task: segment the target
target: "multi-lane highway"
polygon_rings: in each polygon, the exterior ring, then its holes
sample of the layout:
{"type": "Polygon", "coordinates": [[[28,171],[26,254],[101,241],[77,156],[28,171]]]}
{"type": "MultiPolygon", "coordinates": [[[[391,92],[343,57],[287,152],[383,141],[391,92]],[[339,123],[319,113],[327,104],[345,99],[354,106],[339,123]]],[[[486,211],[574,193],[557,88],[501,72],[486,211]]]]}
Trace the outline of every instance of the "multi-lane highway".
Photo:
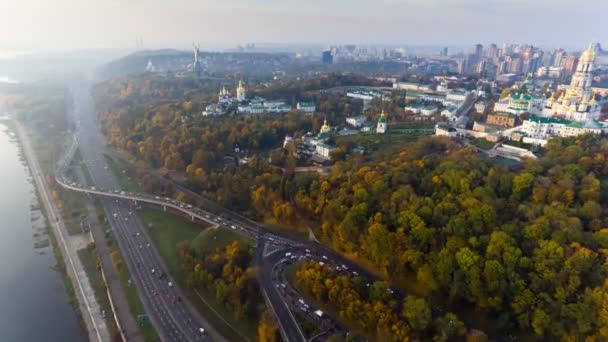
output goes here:
{"type": "MultiPolygon", "coordinates": [[[[280,287],[276,275],[277,265],[284,261],[282,255],[287,252],[302,256],[316,256],[319,260],[340,270],[350,270],[352,274],[362,276],[370,280],[374,278],[356,265],[317,243],[297,240],[271,233],[258,224],[198,196],[201,208],[169,198],[145,194],[133,194],[121,190],[104,157],[104,145],[97,126],[91,98],[86,87],[73,87],[77,131],[63,158],[58,163],[56,178],[57,183],[68,189],[100,196],[113,235],[118,243],[147,312],[162,339],[168,341],[223,340],[222,336],[192,307],[171,278],[163,260],[151,241],[145,228],[134,212],[134,204],[140,202],[153,204],[179,211],[194,219],[202,220],[257,239],[257,252],[256,261],[260,286],[266,302],[275,314],[283,339],[287,341],[308,341],[312,336],[306,337],[292,311],[298,308],[280,287]],[[65,172],[78,148],[92,178],[93,184],[85,185],[66,178],[65,172]]],[[[337,324],[328,324],[332,329],[336,329],[337,324]]],[[[317,311],[309,306],[310,312],[317,311]]]]}
{"type": "MultiPolygon", "coordinates": [[[[143,224],[133,212],[129,200],[105,196],[100,200],[110,224],[112,234],[117,242],[145,308],[147,312],[141,312],[150,318],[162,340],[167,341],[187,341],[222,340],[221,336],[188,303],[171,277],[161,257],[151,241],[143,224]]],[[[75,120],[77,124],[76,139],[82,158],[88,169],[95,189],[121,189],[106,164],[103,153],[104,145],[97,129],[90,96],[86,88],[73,88],[75,120]]],[[[66,185],[66,181],[59,176],[58,183],[66,185]]]]}

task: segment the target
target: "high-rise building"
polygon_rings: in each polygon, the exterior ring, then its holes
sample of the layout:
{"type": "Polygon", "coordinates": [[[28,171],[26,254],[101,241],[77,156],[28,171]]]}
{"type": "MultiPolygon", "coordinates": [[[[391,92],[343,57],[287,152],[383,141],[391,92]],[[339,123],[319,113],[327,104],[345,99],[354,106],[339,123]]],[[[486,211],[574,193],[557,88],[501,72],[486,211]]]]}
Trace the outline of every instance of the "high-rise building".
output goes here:
{"type": "Polygon", "coordinates": [[[441,51],[440,55],[446,57],[448,56],[448,47],[444,47],[441,51]]]}
{"type": "Polygon", "coordinates": [[[574,72],[575,68],[577,64],[577,57],[572,55],[568,55],[570,56],[566,56],[562,57],[560,62],[563,72],[563,76],[567,77],[571,76],[574,72]]]}
{"type": "Polygon", "coordinates": [[[481,59],[483,56],[483,45],[481,44],[476,44],[475,49],[474,55],[475,54],[477,58],[477,59],[481,59]]]}
{"type": "Polygon", "coordinates": [[[560,48],[560,49],[555,50],[555,51],[553,55],[553,60],[552,65],[558,67],[562,66],[562,60],[564,56],[565,53],[563,49],[560,48]]]}
{"type": "Polygon", "coordinates": [[[326,50],[322,52],[322,63],[327,64],[333,64],[333,58],[332,51],[330,50],[326,50]]]}
{"type": "Polygon", "coordinates": [[[487,50],[487,57],[491,59],[495,59],[498,58],[498,48],[496,44],[490,44],[487,50]]]}
{"type": "Polygon", "coordinates": [[[510,62],[508,68],[509,73],[520,74],[522,70],[522,63],[523,65],[521,58],[512,58],[510,62]]]}

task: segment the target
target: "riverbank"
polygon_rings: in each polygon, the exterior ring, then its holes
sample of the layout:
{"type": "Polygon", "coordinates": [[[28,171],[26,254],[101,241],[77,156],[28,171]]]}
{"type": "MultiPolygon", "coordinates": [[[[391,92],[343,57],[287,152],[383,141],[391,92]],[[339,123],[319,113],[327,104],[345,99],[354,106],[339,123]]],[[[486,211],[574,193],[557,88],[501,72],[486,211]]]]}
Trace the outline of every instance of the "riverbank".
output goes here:
{"type": "Polygon", "coordinates": [[[47,219],[51,228],[50,232],[57,241],[62,258],[66,261],[65,269],[74,287],[80,310],[90,341],[110,341],[111,339],[99,305],[96,300],[95,295],[83,266],[78,256],[76,247],[72,244],[63,219],[53,201],[50,187],[39,164],[25,129],[19,122],[13,121],[15,129],[23,154],[28,165],[40,200],[47,214],[47,219]]]}

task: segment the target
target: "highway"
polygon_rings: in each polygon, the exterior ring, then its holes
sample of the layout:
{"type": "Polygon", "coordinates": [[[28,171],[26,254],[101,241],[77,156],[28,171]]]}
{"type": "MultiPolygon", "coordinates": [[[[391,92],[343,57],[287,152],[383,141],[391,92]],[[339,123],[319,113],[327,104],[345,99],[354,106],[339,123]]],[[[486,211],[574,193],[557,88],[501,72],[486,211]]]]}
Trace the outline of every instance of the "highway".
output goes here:
{"type": "MultiPolygon", "coordinates": [[[[134,215],[130,200],[105,197],[100,199],[111,227],[111,233],[117,242],[145,308],[145,313],[150,319],[163,341],[200,341],[211,340],[220,341],[224,339],[196,311],[186,300],[181,291],[170,276],[168,270],[138,217],[134,215]]],[[[58,169],[66,168],[77,146],[88,169],[93,182],[92,187],[102,189],[121,189],[104,161],[102,140],[97,128],[91,99],[87,88],[73,88],[75,120],[77,124],[75,142],[58,165],[58,169]]],[[[62,172],[58,172],[56,176],[58,183],[74,190],[75,187],[67,186],[67,180],[62,177],[62,172]]]]}
{"type": "MultiPolygon", "coordinates": [[[[199,341],[208,340],[223,341],[223,337],[191,306],[170,276],[166,266],[151,240],[145,227],[134,213],[136,204],[143,203],[157,205],[165,209],[169,208],[184,213],[193,220],[199,220],[229,229],[257,240],[256,258],[257,274],[264,299],[277,318],[281,335],[285,341],[308,341],[311,337],[304,334],[292,311],[302,309],[301,305],[293,304],[293,297],[280,290],[279,281],[276,274],[277,266],[285,261],[282,256],[288,251],[302,257],[307,256],[332,266],[334,270],[346,270],[371,282],[375,277],[353,263],[318,243],[297,240],[269,232],[257,223],[217,205],[196,194],[189,193],[199,200],[200,208],[174,199],[147,194],[136,194],[122,191],[105,161],[103,140],[96,125],[92,101],[87,87],[73,88],[77,129],[72,141],[62,159],[57,163],[56,182],[67,189],[99,196],[110,224],[112,233],[118,244],[148,314],[163,341],[199,341]],[[78,149],[95,185],[84,185],[68,178],[64,175],[78,149]]],[[[325,324],[330,329],[321,334],[332,331],[345,332],[334,323],[327,324],[328,316],[325,324]]],[[[308,313],[318,310],[309,306],[308,313]]]]}

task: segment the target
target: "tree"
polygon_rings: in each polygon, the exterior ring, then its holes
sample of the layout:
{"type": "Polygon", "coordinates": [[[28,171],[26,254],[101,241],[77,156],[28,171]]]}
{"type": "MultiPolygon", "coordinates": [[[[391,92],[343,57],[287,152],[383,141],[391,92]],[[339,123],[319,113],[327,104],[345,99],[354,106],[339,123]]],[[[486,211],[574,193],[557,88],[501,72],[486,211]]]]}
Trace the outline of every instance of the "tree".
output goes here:
{"type": "Polygon", "coordinates": [[[421,333],[429,326],[432,321],[431,318],[431,312],[430,308],[424,299],[408,295],[405,299],[403,305],[403,315],[407,322],[411,330],[421,333]]]}
{"type": "Polygon", "coordinates": [[[271,313],[266,310],[262,313],[262,317],[259,322],[257,331],[258,333],[258,341],[263,342],[273,342],[281,340],[278,335],[278,327],[271,313]]]}

